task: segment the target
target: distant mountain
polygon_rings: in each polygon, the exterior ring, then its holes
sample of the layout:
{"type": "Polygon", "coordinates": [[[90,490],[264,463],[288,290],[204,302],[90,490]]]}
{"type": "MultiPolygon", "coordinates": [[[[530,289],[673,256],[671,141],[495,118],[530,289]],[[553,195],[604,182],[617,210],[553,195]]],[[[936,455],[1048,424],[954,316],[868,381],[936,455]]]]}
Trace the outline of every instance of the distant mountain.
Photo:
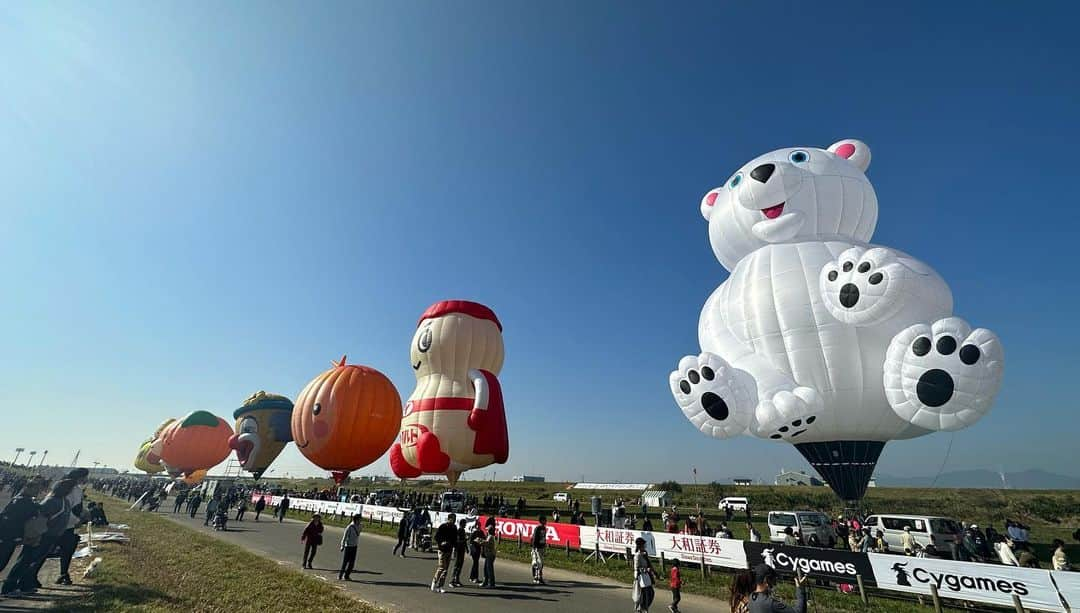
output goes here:
{"type": "MultiPolygon", "coordinates": [[[[1080,478],[1066,476],[1048,472],[1043,470],[1033,469],[1004,475],[1009,488],[1014,489],[1080,489],[1080,478]]],[[[950,488],[1002,488],[1001,476],[996,472],[988,470],[964,470],[943,473],[937,480],[935,487],[950,488]]],[[[883,487],[929,487],[934,481],[933,477],[898,477],[887,475],[877,475],[876,484],[883,487]]]]}

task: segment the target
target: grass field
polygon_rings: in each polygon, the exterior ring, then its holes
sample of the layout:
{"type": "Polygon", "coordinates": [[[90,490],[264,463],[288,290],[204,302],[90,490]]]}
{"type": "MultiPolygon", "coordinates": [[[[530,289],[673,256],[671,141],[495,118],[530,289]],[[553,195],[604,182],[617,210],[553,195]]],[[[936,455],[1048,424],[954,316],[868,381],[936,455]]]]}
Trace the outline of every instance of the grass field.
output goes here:
{"type": "Polygon", "coordinates": [[[131,543],[124,545],[104,544],[99,554],[104,560],[93,577],[93,588],[88,598],[78,603],[65,603],[61,610],[66,612],[135,611],[215,612],[256,611],[308,611],[376,613],[381,610],[350,597],[333,587],[301,573],[283,569],[274,562],[255,555],[239,547],[204,535],[150,513],[128,512],[126,504],[105,497],[106,512],[112,522],[128,524],[131,543]]]}

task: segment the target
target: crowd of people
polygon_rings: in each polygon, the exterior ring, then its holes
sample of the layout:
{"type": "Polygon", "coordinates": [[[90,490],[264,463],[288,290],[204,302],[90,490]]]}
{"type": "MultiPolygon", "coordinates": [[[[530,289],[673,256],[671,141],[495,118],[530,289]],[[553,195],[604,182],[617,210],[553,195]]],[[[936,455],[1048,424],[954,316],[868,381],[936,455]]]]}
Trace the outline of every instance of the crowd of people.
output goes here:
{"type": "Polygon", "coordinates": [[[40,476],[31,476],[0,469],[0,492],[10,491],[11,499],[0,512],[0,572],[4,571],[14,557],[14,562],[3,581],[0,591],[4,597],[15,597],[25,594],[33,594],[42,586],[38,575],[47,558],[54,555],[59,558],[60,571],[56,584],[71,585],[70,568],[71,561],[80,541],[76,529],[87,523],[108,525],[103,509],[85,498],[83,487],[88,480],[89,472],[86,468],[76,468],[52,482],[40,476]]]}

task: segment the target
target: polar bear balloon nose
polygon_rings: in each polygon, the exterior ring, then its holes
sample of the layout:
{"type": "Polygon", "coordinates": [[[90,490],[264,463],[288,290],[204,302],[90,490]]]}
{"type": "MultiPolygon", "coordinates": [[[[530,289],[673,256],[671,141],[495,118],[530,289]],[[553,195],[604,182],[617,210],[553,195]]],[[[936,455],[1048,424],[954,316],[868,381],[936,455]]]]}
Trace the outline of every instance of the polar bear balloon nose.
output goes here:
{"type": "Polygon", "coordinates": [[[775,164],[767,163],[758,166],[751,171],[750,176],[757,181],[761,183],[765,183],[770,179],[776,168],[775,164]]]}

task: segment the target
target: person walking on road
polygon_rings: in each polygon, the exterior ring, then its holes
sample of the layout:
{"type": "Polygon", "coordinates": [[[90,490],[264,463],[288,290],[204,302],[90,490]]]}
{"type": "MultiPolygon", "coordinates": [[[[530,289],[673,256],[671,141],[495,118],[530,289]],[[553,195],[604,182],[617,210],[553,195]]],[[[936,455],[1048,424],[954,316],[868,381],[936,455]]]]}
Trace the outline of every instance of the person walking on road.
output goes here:
{"type": "Polygon", "coordinates": [[[397,556],[400,548],[400,557],[405,558],[411,532],[412,522],[412,516],[411,511],[406,510],[400,521],[399,520],[397,535],[397,541],[392,554],[397,556]]]}
{"type": "Polygon", "coordinates": [[[261,513],[265,510],[266,506],[265,496],[260,496],[260,498],[256,501],[254,509],[255,511],[255,521],[258,522],[261,513]]]}
{"type": "Polygon", "coordinates": [[[302,533],[301,542],[305,544],[303,556],[302,568],[312,569],[313,560],[318,548],[322,543],[322,535],[324,528],[319,514],[314,514],[302,533]]]}
{"type": "Polygon", "coordinates": [[[468,533],[466,529],[467,519],[461,519],[457,529],[456,540],[454,548],[454,563],[452,577],[450,585],[456,588],[461,587],[460,577],[468,544],[468,533]]]}
{"type": "Polygon", "coordinates": [[[37,526],[27,530],[27,522],[39,516],[39,506],[35,499],[45,488],[45,481],[38,476],[29,480],[0,513],[0,573],[6,567],[20,541],[24,549],[33,547],[36,543],[28,542],[28,538],[39,539],[44,527],[41,520],[37,520],[37,526]]]}
{"type": "Polygon", "coordinates": [[[279,523],[282,522],[285,517],[290,506],[290,500],[287,494],[286,494],[281,501],[277,511],[278,515],[278,519],[279,523]]]}
{"type": "Polygon", "coordinates": [[[208,526],[216,513],[220,504],[219,498],[215,495],[207,504],[204,522],[204,526],[208,526]]]}
{"type": "Polygon", "coordinates": [[[774,569],[764,564],[759,564],[754,570],[756,584],[754,593],[750,595],[749,613],[807,613],[807,602],[806,591],[803,585],[805,577],[801,572],[797,573],[795,578],[796,594],[796,602],[794,607],[774,598],[772,592],[777,581],[777,573],[774,569]]]}
{"type": "Polygon", "coordinates": [[[187,497],[186,491],[182,491],[176,495],[173,512],[175,514],[180,513],[182,507],[187,497]]]}
{"type": "Polygon", "coordinates": [[[640,537],[635,540],[634,567],[634,583],[632,592],[636,613],[647,613],[652,604],[655,594],[655,586],[656,574],[651,565],[646,548],[646,541],[640,537]]]}
{"type": "Polygon", "coordinates": [[[431,591],[445,594],[444,584],[450,565],[457,539],[456,517],[452,512],[447,518],[436,530],[434,537],[437,549],[438,560],[436,570],[431,585],[431,591]]]}
{"type": "Polygon", "coordinates": [[[66,528],[60,536],[57,543],[60,555],[60,576],[56,579],[56,584],[71,585],[72,583],[69,573],[71,561],[80,541],[80,536],[75,533],[76,528],[86,523],[89,515],[84,508],[84,494],[81,486],[88,480],[89,470],[85,468],[75,468],[63,478],[73,480],[76,484],[68,494],[66,500],[71,512],[68,517],[66,528]]]}
{"type": "Polygon", "coordinates": [[[340,548],[343,554],[342,562],[339,574],[339,580],[351,581],[351,574],[354,569],[360,534],[362,530],[360,523],[361,521],[361,514],[355,514],[352,518],[351,522],[347,527],[342,538],[340,548]]]}
{"type": "Polygon", "coordinates": [[[198,510],[202,500],[201,496],[197,492],[190,498],[189,505],[189,514],[190,518],[194,519],[198,512],[198,510]]]}
{"type": "Polygon", "coordinates": [[[238,503],[236,516],[234,520],[242,522],[243,518],[246,513],[248,506],[248,502],[245,498],[241,498],[238,503]]]}
{"type": "Polygon", "coordinates": [[[545,585],[543,577],[544,563],[544,555],[546,550],[547,530],[547,518],[541,514],[538,519],[539,524],[535,528],[531,537],[531,554],[533,581],[534,584],[545,585]]]}
{"type": "Polygon", "coordinates": [[[483,581],[480,587],[491,588],[495,588],[495,574],[494,567],[497,549],[496,544],[496,529],[493,525],[488,531],[481,541],[481,549],[484,560],[484,572],[483,581]]]}
{"type": "Polygon", "coordinates": [[[472,533],[469,536],[469,553],[472,559],[472,563],[469,576],[470,583],[476,584],[480,584],[480,560],[482,556],[482,545],[485,538],[485,533],[478,520],[474,525],[472,533]]]}

